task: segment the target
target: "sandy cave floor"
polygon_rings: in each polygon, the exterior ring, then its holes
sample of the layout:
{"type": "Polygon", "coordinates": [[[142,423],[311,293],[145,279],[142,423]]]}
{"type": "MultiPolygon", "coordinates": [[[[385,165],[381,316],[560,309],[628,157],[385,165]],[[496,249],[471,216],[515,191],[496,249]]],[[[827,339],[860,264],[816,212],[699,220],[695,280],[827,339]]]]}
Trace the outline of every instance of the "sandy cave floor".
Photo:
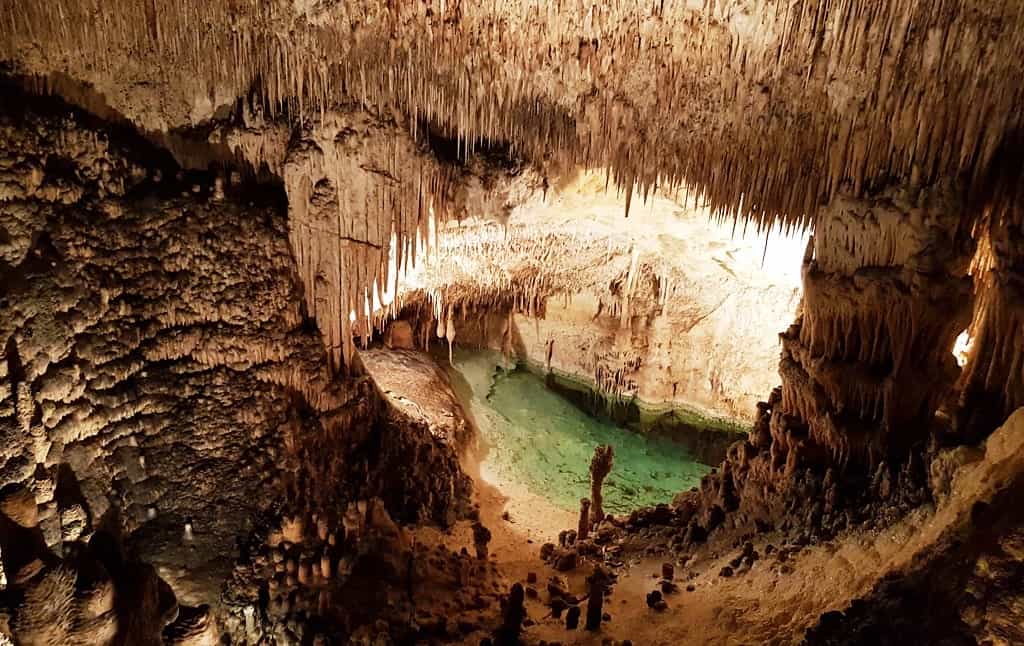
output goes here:
{"type": "MultiPolygon", "coordinates": [[[[516,509],[545,504],[541,501],[517,500],[475,474],[474,478],[482,523],[492,531],[491,556],[507,583],[519,582],[538,591],[538,597],[527,599],[528,617],[535,623],[524,631],[530,639],[569,644],[601,644],[605,639],[630,640],[635,644],[664,645],[691,644],[799,644],[807,628],[815,624],[823,612],[844,608],[850,601],[868,592],[881,575],[903,566],[947,524],[928,510],[919,510],[885,532],[868,532],[845,536],[823,544],[803,548],[784,562],[777,560],[778,549],[787,543],[779,534],[759,535],[753,545],[761,557],[748,572],[725,578],[718,573],[742,550],[717,543],[701,548],[685,566],[675,563],[678,592],[665,597],[670,607],[664,613],[649,609],[644,601],[647,593],[658,588],[664,558],[649,556],[631,558],[618,572],[619,579],[603,609],[612,616],[598,632],[567,631],[562,620],[552,618],[547,603],[546,582],[553,576],[564,576],[573,594],[585,595],[585,577],[593,570],[587,563],[570,573],[559,573],[538,558],[543,541],[557,539],[559,515],[571,526],[567,513],[533,514],[529,524],[516,517],[516,509]],[[531,572],[537,575],[536,585],[526,583],[531,572]],[[764,555],[768,544],[776,548],[773,556],[764,555]],[[537,521],[544,517],[553,524],[540,527],[537,521]]],[[[471,523],[464,521],[448,533],[427,527],[415,531],[418,541],[443,544],[456,551],[463,546],[472,550],[471,523]]],[[[465,644],[479,644],[479,634],[464,640],[465,644]]]]}

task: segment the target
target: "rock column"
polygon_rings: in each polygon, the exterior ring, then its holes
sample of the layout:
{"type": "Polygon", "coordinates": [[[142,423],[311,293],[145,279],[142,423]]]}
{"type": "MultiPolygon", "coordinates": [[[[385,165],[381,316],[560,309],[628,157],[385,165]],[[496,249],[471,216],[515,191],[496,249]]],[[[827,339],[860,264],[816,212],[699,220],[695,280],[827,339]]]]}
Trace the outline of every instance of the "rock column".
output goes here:
{"type": "Polygon", "coordinates": [[[1009,199],[1007,208],[990,208],[984,224],[976,263],[973,269],[977,291],[975,315],[971,328],[971,344],[961,384],[961,398],[957,423],[958,441],[971,443],[981,440],[1002,423],[1012,411],[1024,404],[1024,207],[1020,206],[1024,194],[1009,199]]]}
{"type": "Polygon", "coordinates": [[[603,482],[613,467],[614,451],[613,447],[609,445],[596,446],[590,466],[591,488],[590,506],[591,522],[592,527],[604,520],[603,499],[602,492],[603,482]]]}
{"type": "Polygon", "coordinates": [[[781,403],[773,409],[770,426],[773,465],[790,471],[800,464],[820,464],[845,468],[855,463],[873,470],[881,461],[901,459],[915,442],[925,437],[940,399],[948,393],[959,373],[951,351],[956,337],[971,321],[972,283],[967,274],[975,246],[970,231],[964,228],[960,192],[947,185],[920,190],[892,189],[865,200],[839,196],[819,211],[803,265],[804,300],[797,322],[782,334],[781,403]]]}

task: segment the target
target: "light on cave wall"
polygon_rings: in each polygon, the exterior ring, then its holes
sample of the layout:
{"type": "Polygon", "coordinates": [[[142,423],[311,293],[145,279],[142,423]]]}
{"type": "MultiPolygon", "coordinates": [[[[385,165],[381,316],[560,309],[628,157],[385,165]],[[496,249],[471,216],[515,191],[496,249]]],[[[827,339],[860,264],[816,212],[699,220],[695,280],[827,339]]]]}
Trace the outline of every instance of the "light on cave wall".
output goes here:
{"type": "Polygon", "coordinates": [[[806,232],[785,232],[780,224],[765,235],[759,237],[759,241],[763,241],[764,247],[760,268],[763,276],[771,279],[777,283],[798,290],[802,288],[801,273],[803,256],[809,236],[806,232]]]}
{"type": "Polygon", "coordinates": [[[958,364],[961,368],[966,365],[971,347],[973,343],[973,339],[968,330],[964,330],[956,339],[952,352],[958,364]]]}
{"type": "MultiPolygon", "coordinates": [[[[778,383],[778,333],[792,325],[802,294],[801,268],[810,233],[777,227],[766,230],[716,217],[694,194],[634,194],[629,218],[625,215],[623,195],[607,190],[605,174],[589,172],[549,194],[528,199],[502,220],[477,216],[447,222],[439,232],[430,226],[429,238],[438,237],[427,256],[417,252],[414,275],[406,278],[407,265],[402,262],[393,302],[398,306],[408,299],[425,298],[433,307],[438,336],[446,337],[465,321],[450,314],[450,301],[483,312],[508,297],[517,313],[502,324],[514,327],[523,355],[572,374],[595,375],[595,382],[609,392],[633,392],[651,402],[682,401],[718,416],[747,420],[760,397],[778,383]],[[614,378],[606,384],[596,370],[607,364],[614,378]],[[621,348],[622,339],[635,336],[644,346],[621,348]],[[534,314],[535,303],[543,303],[543,315],[534,314]],[[645,357],[634,366],[632,357],[645,357]]],[[[381,299],[384,312],[394,310],[381,299]]],[[[504,348],[505,339],[491,339],[504,348]]]]}

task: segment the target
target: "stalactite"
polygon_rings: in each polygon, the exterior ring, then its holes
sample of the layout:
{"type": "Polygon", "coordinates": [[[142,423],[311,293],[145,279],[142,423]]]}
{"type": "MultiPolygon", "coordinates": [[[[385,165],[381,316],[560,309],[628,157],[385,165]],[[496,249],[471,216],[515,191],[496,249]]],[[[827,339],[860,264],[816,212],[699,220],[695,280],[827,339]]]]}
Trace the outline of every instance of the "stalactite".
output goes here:
{"type": "Polygon", "coordinates": [[[40,72],[63,71],[106,87],[130,61],[170,71],[190,92],[200,87],[241,95],[254,86],[272,115],[286,109],[297,119],[322,115],[349,99],[387,114],[396,108],[418,132],[420,116],[447,129],[464,157],[481,141],[508,140],[516,154],[569,166],[609,167],[609,177],[631,200],[633,186],[645,197],[654,186],[690,184],[720,217],[741,216],[763,229],[780,219],[787,225],[807,227],[818,203],[833,198],[847,183],[859,194],[894,176],[919,187],[960,174],[979,182],[1006,133],[1021,127],[1020,53],[1024,47],[1021,5],[1014,0],[997,0],[978,7],[963,0],[932,2],[849,0],[845,2],[787,0],[750,12],[727,12],[707,3],[668,2],[656,13],[642,3],[554,5],[541,12],[519,3],[477,3],[429,16],[401,5],[361,2],[296,8],[225,0],[157,0],[100,12],[87,0],[64,1],[59,12],[44,4],[1,0],[0,15],[6,16],[0,56],[40,72]],[[867,38],[868,29],[888,36],[867,38]],[[707,76],[690,71],[724,70],[707,76]]]}
{"type": "Polygon", "coordinates": [[[872,467],[889,452],[896,458],[929,426],[930,417],[955,379],[955,363],[951,354],[954,339],[969,319],[971,285],[967,273],[974,244],[962,227],[960,194],[954,186],[944,184],[913,192],[887,191],[865,201],[842,196],[817,214],[818,227],[805,255],[803,272],[804,294],[800,320],[782,336],[783,358],[780,368],[783,383],[780,413],[805,424],[812,444],[827,451],[835,465],[854,462],[872,467]]]}

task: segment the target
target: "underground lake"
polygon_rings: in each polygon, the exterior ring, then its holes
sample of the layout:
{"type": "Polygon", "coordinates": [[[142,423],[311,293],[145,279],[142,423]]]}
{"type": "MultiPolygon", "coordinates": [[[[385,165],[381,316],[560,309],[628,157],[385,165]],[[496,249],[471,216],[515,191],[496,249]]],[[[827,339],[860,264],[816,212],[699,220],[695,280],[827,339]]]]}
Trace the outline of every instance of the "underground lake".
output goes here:
{"type": "Polygon", "coordinates": [[[601,417],[588,414],[564,397],[546,386],[542,377],[507,360],[498,351],[457,349],[448,371],[456,393],[478,431],[482,455],[481,472],[492,481],[516,485],[566,511],[578,511],[580,499],[589,495],[589,464],[596,446],[603,444],[614,446],[614,468],[604,484],[605,510],[611,513],[623,514],[644,506],[671,502],[676,494],[696,485],[711,468],[698,462],[685,446],[667,438],[633,432],[601,417]]]}

